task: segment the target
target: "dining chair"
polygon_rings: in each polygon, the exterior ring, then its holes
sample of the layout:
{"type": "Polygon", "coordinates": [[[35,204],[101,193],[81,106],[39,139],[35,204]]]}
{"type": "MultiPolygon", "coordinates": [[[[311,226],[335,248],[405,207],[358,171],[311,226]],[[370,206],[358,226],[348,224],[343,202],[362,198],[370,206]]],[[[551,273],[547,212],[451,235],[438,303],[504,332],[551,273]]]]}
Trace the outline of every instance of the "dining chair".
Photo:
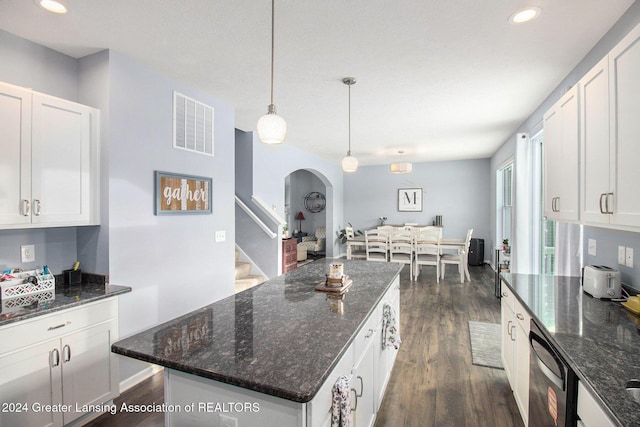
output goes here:
{"type": "Polygon", "coordinates": [[[381,261],[385,262],[388,261],[387,249],[388,245],[388,235],[384,232],[380,233],[377,229],[374,230],[365,230],[365,237],[366,259],[369,261],[381,261]]]}
{"type": "Polygon", "coordinates": [[[437,227],[426,227],[415,231],[414,236],[414,250],[415,254],[414,265],[414,280],[416,280],[420,273],[422,266],[428,265],[436,267],[436,282],[439,283],[440,273],[440,249],[441,229],[437,227]]]}
{"type": "Polygon", "coordinates": [[[413,280],[413,263],[414,259],[413,242],[412,234],[410,230],[406,230],[402,228],[399,228],[392,231],[389,238],[389,258],[390,262],[409,264],[410,279],[413,280]]]}
{"type": "Polygon", "coordinates": [[[347,226],[345,229],[345,234],[347,238],[347,259],[365,259],[367,258],[366,254],[365,243],[364,241],[355,241],[355,232],[351,226],[347,226]]]}
{"type": "Polygon", "coordinates": [[[469,229],[467,232],[466,238],[462,247],[458,249],[456,253],[445,253],[440,256],[441,270],[441,276],[443,280],[445,276],[445,266],[448,264],[457,264],[461,283],[464,283],[465,274],[467,271],[468,255],[471,237],[474,229],[469,229]]]}

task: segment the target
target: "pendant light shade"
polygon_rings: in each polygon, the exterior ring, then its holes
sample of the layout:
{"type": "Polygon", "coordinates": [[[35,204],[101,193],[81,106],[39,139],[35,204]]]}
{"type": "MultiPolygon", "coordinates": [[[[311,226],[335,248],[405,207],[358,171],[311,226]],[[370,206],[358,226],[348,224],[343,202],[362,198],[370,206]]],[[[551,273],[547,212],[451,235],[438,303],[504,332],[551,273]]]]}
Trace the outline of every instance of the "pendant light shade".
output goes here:
{"type": "Polygon", "coordinates": [[[343,158],[342,163],[342,168],[344,172],[348,173],[352,173],[357,171],[358,166],[358,162],[357,158],[351,155],[351,108],[350,93],[351,85],[356,84],[356,79],[352,77],[346,77],[342,80],[344,84],[348,85],[349,89],[349,105],[348,112],[349,110],[348,121],[348,147],[347,156],[343,158]]]}
{"type": "Polygon", "coordinates": [[[276,114],[275,105],[271,104],[269,107],[269,111],[259,119],[257,126],[257,130],[259,138],[264,144],[279,144],[283,142],[285,138],[287,128],[285,120],[280,116],[276,114]]]}
{"type": "Polygon", "coordinates": [[[271,29],[271,102],[268,107],[268,112],[260,118],[257,124],[257,130],[259,138],[264,144],[279,144],[283,142],[286,136],[287,127],[284,119],[276,113],[276,107],[273,102],[274,96],[274,46],[275,0],[272,0],[271,29]]]}
{"type": "Polygon", "coordinates": [[[392,163],[390,166],[390,171],[391,173],[402,174],[411,173],[412,171],[412,163],[406,162],[400,162],[396,163],[392,163]]]}

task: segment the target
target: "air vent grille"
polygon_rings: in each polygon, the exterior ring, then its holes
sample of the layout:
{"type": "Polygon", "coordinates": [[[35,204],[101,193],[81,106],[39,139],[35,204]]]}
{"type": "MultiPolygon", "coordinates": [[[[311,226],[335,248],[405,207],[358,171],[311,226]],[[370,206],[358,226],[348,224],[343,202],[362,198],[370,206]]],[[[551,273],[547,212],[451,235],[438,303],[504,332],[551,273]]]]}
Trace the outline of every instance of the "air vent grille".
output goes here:
{"type": "Polygon", "coordinates": [[[195,100],[177,92],[174,92],[174,148],[186,150],[203,154],[213,156],[214,130],[214,110],[212,107],[195,100]]]}

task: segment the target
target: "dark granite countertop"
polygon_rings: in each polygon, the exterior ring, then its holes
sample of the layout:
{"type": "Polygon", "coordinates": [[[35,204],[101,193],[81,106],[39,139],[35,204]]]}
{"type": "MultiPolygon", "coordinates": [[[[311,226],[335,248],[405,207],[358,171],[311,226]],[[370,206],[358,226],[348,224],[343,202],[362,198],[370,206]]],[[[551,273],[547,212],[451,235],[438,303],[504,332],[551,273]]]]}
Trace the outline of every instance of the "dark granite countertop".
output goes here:
{"type": "Polygon", "coordinates": [[[614,421],[621,426],[640,426],[640,405],[625,390],[626,381],[640,377],[640,318],[624,309],[620,303],[595,299],[583,293],[579,277],[561,277],[502,273],[503,280],[514,292],[517,298],[542,327],[586,387],[591,390],[614,421]]]}
{"type": "Polygon", "coordinates": [[[0,327],[11,323],[20,321],[47,314],[81,305],[126,293],[131,291],[131,287],[108,284],[82,284],[84,285],[64,286],[57,285],[55,289],[55,298],[53,299],[40,301],[20,308],[4,308],[0,304],[0,327]]]}
{"type": "Polygon", "coordinates": [[[283,275],[113,344],[112,351],[126,356],[297,402],[307,402],[312,399],[372,311],[401,270],[401,264],[340,260],[344,265],[344,272],[354,281],[342,301],[342,313],[326,293],[315,291],[314,287],[323,280],[331,260],[321,259],[291,271],[283,275]]]}

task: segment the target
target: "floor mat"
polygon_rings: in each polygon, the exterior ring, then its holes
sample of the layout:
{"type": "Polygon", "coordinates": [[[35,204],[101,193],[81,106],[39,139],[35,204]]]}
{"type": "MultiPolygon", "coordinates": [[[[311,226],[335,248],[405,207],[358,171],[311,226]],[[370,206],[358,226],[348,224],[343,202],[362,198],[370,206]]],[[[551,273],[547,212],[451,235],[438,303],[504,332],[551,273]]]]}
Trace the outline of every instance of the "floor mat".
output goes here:
{"type": "Polygon", "coordinates": [[[469,321],[469,331],[471,344],[472,362],[475,365],[484,366],[493,368],[504,369],[501,358],[501,325],[497,324],[482,322],[469,321]]]}

